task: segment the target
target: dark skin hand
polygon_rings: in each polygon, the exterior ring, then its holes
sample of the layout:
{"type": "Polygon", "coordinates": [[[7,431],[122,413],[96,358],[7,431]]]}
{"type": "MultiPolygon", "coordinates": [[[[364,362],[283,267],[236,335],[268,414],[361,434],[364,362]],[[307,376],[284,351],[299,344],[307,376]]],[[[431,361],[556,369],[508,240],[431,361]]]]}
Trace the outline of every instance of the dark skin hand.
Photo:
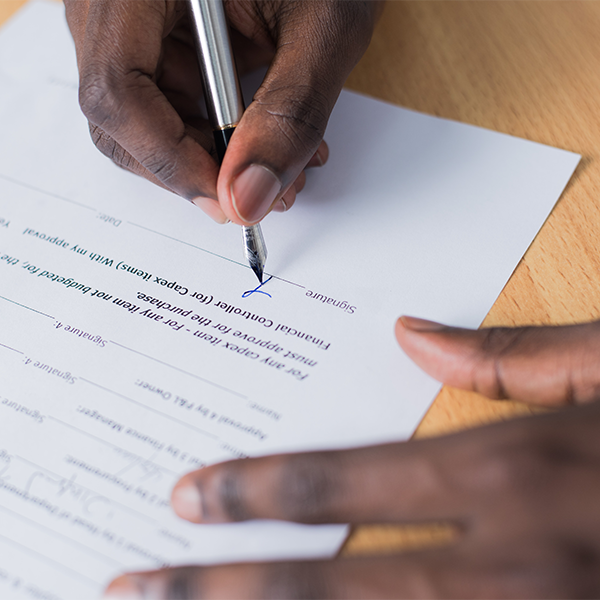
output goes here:
{"type": "Polygon", "coordinates": [[[186,475],[173,490],[172,503],[178,515],[195,523],[218,523],[270,517],[306,523],[413,523],[449,521],[461,528],[459,538],[447,547],[405,554],[333,560],[177,568],[122,576],[109,585],[106,597],[159,598],[600,598],[600,323],[563,327],[498,328],[473,331],[448,327],[404,316],[395,326],[400,345],[421,367],[442,381],[499,398],[510,397],[534,404],[568,408],[548,414],[497,424],[446,437],[343,451],[282,455],[222,463],[186,475]]]}
{"type": "Polygon", "coordinates": [[[305,183],[304,167],[320,166],[327,160],[328,150],[323,138],[327,121],[346,78],[367,47],[382,4],[375,1],[317,0],[224,0],[231,29],[236,62],[241,75],[262,65],[270,65],[265,80],[239,123],[220,170],[215,160],[212,132],[199,107],[202,94],[198,63],[190,31],[185,0],[65,0],[67,20],[76,45],[80,84],[80,105],[89,122],[92,139],[101,151],[119,165],[193,202],[220,224],[230,220],[243,226],[260,221],[270,210],[288,210],[305,183]]]}

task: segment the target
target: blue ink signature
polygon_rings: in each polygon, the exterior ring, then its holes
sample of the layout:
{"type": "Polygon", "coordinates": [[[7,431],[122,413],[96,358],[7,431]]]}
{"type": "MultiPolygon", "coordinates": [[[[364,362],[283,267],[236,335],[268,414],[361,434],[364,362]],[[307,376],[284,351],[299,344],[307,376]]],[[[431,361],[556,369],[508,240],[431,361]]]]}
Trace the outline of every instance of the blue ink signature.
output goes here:
{"type": "Polygon", "coordinates": [[[242,298],[246,298],[250,296],[255,293],[263,294],[271,298],[272,296],[268,293],[264,291],[260,290],[260,288],[269,282],[273,277],[274,276],[270,276],[268,279],[258,285],[255,289],[247,291],[242,294],[242,298]]]}

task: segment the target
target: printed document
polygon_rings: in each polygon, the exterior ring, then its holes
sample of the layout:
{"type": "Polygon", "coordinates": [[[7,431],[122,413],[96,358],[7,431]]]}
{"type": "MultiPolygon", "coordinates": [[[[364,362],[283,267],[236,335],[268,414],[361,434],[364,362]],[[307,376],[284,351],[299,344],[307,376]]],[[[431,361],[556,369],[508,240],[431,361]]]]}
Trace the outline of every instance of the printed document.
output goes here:
{"type": "Polygon", "coordinates": [[[190,203],[116,167],[93,147],[77,98],[77,75],[73,47],[60,4],[32,2],[0,32],[0,454],[0,598],[94,598],[119,572],[178,564],[332,556],[348,532],[344,526],[303,526],[272,521],[198,527],[177,519],[169,507],[170,490],[181,474],[220,461],[279,452],[340,448],[408,439],[437,393],[440,385],[420,371],[398,348],[392,331],[398,315],[407,314],[477,328],[555,204],[579,161],[578,155],[482,129],[413,112],[347,91],[342,93],[327,130],[331,161],[323,168],[309,172],[307,185],[290,212],[266,217],[263,229],[269,252],[264,285],[260,286],[243,258],[240,227],[216,225],[190,203]]]}

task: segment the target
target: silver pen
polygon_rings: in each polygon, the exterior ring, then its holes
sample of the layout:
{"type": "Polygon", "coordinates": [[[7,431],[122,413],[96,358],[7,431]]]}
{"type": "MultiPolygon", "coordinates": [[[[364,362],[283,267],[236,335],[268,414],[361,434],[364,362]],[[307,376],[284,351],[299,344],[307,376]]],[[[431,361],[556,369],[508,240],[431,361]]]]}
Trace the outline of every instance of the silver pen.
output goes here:
{"type": "MultiPolygon", "coordinates": [[[[195,39],[209,118],[212,126],[219,162],[222,162],[225,152],[235,128],[239,122],[244,110],[244,105],[238,78],[234,62],[222,0],[189,0],[191,22],[195,39]]],[[[251,268],[262,284],[264,267],[267,256],[267,252],[260,224],[242,228],[245,255],[251,268]]]]}

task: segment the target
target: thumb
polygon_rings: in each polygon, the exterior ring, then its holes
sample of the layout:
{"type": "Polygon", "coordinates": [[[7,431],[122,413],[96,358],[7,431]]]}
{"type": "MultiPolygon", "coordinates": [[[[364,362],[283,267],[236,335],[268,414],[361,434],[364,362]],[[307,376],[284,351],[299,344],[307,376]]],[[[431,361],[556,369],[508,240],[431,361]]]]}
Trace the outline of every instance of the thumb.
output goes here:
{"type": "Polygon", "coordinates": [[[600,321],[581,325],[508,328],[492,328],[473,330],[450,327],[417,318],[403,316],[396,322],[396,336],[400,345],[412,360],[434,378],[449,385],[483,394],[491,398],[502,399],[509,398],[539,405],[557,406],[590,402],[600,397],[600,321]]]}
{"type": "Polygon", "coordinates": [[[287,3],[277,16],[277,26],[274,32],[277,48],[272,64],[260,88],[241,119],[229,144],[219,175],[217,186],[218,198],[225,215],[233,222],[243,225],[259,222],[285,193],[287,209],[295,197],[293,184],[312,157],[317,164],[327,157],[315,153],[326,154],[326,147],[320,147],[329,117],[348,74],[365,50],[377,15],[370,2],[311,2],[287,3]]]}

